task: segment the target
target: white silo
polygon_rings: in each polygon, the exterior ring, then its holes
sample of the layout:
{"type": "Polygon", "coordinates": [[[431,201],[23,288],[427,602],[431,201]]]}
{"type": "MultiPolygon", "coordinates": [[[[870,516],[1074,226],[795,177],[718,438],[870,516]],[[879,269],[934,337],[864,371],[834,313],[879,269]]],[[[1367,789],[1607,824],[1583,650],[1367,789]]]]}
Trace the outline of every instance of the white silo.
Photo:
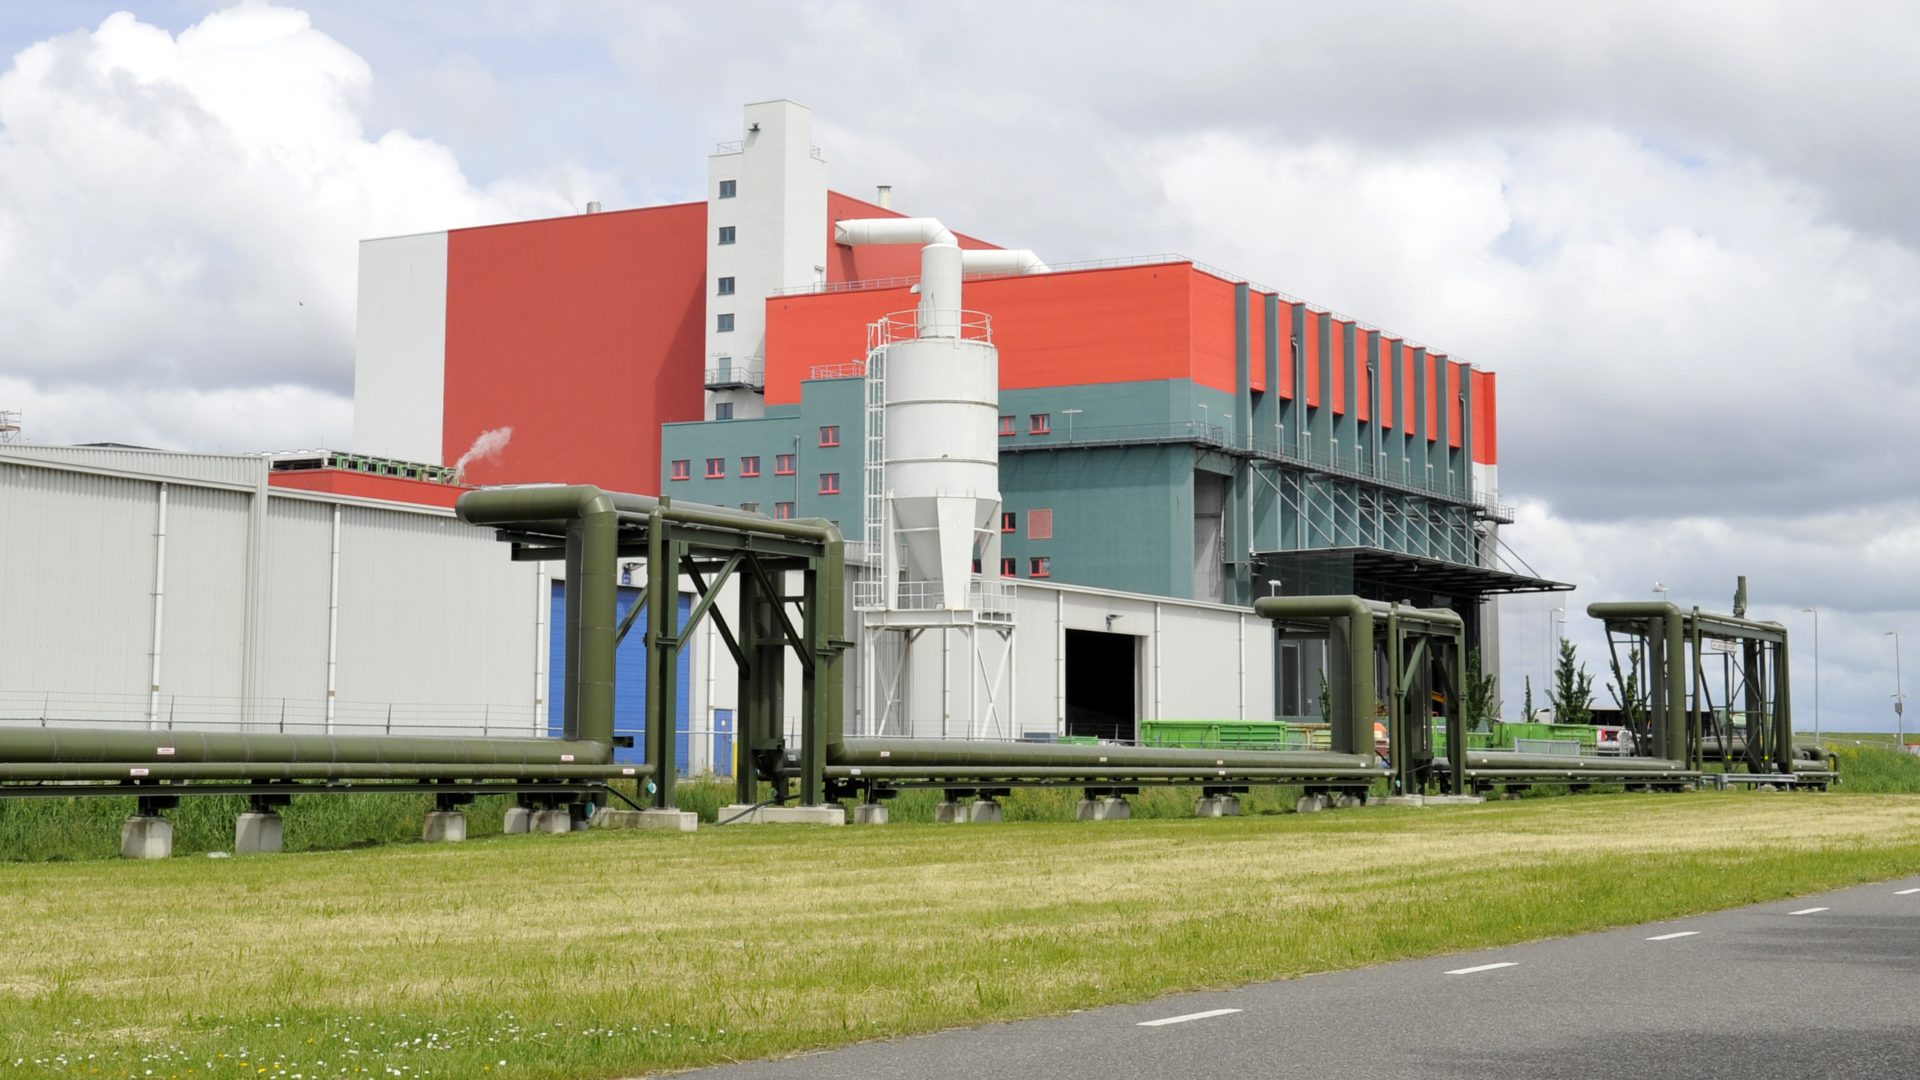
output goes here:
{"type": "Polygon", "coordinates": [[[875,338],[877,362],[884,365],[884,576],[888,609],[960,611],[970,607],[969,586],[975,556],[997,573],[999,531],[997,354],[986,315],[962,307],[962,278],[967,269],[1007,273],[1036,272],[1047,268],[1029,252],[962,252],[953,234],[932,218],[852,219],[836,223],[836,242],[846,244],[922,244],[920,304],[916,310],[887,316],[875,338]]]}

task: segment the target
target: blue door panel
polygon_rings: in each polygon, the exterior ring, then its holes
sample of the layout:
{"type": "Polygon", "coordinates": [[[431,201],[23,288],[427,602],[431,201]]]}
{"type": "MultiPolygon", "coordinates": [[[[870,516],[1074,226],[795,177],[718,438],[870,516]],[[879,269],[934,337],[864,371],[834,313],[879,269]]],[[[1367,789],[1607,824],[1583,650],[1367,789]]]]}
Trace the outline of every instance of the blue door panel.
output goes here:
{"type": "MultiPolygon", "coordinates": [[[[614,732],[617,737],[632,737],[633,747],[615,749],[616,762],[640,762],[644,760],[647,653],[643,627],[638,625],[617,648],[614,732]]],[[[559,737],[563,734],[565,699],[565,602],[563,582],[554,582],[552,596],[549,707],[549,735],[559,737]]],[[[682,650],[677,662],[676,729],[677,770],[684,775],[688,770],[690,703],[690,650],[682,650]]],[[[639,589],[622,587],[618,595],[617,618],[624,618],[639,595],[639,589]]],[[[692,598],[682,595],[679,601],[682,621],[690,614],[692,598]]]]}

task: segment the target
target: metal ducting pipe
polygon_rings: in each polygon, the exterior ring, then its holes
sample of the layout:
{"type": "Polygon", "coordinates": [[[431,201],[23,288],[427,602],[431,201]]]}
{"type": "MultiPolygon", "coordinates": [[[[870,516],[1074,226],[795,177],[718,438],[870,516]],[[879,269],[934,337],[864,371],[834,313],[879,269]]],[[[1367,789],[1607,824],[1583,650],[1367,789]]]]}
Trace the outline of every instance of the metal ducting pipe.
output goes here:
{"type": "Polygon", "coordinates": [[[870,218],[841,220],[835,223],[835,243],[846,245],[922,245],[921,299],[919,337],[960,337],[961,283],[964,273],[1043,273],[1048,267],[1030,251],[981,250],[962,252],[956,236],[935,218],[870,218]]]}
{"type": "Polygon", "coordinates": [[[1253,603],[1256,615],[1269,620],[1306,619],[1345,620],[1344,628],[1333,627],[1335,642],[1344,645],[1348,668],[1344,688],[1329,687],[1335,701],[1344,705],[1344,723],[1334,724],[1334,749],[1339,752],[1371,755],[1375,709],[1374,628],[1375,612],[1373,604],[1356,596],[1263,597],[1253,603]]]}

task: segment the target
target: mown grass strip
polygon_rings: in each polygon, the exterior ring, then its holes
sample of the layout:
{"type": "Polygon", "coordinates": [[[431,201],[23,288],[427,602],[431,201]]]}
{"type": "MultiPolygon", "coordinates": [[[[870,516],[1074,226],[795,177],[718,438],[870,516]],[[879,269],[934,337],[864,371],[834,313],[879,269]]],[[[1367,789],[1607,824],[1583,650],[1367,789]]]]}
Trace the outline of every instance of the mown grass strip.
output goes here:
{"type": "Polygon", "coordinates": [[[741,827],[690,834],[592,833],[262,857],[0,866],[0,1073],[8,1076],[237,1075],[367,1076],[521,1077],[590,1080],[773,1055],[978,1022],[1010,1019],[1664,919],[1920,871],[1920,799],[1742,793],[1532,800],[1430,810],[1383,809],[1234,819],[863,828],[741,827]]]}

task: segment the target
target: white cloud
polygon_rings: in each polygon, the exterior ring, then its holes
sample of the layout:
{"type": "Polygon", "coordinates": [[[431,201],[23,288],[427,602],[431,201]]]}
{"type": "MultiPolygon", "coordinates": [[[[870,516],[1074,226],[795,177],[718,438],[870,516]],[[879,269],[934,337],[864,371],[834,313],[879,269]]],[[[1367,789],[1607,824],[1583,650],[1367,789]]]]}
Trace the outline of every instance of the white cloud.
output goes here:
{"type": "Polygon", "coordinates": [[[360,124],[373,76],[366,63],[295,10],[248,4],[213,14],[175,36],[121,12],[92,30],[71,33],[27,47],[0,76],[0,326],[0,371],[14,380],[0,406],[26,410],[29,436],[43,440],[108,439],[182,445],[278,446],[292,433],[344,440],[350,391],[357,239],[570,211],[555,182],[528,177],[476,187],[444,146],[399,131],[370,136],[360,124]]]}

